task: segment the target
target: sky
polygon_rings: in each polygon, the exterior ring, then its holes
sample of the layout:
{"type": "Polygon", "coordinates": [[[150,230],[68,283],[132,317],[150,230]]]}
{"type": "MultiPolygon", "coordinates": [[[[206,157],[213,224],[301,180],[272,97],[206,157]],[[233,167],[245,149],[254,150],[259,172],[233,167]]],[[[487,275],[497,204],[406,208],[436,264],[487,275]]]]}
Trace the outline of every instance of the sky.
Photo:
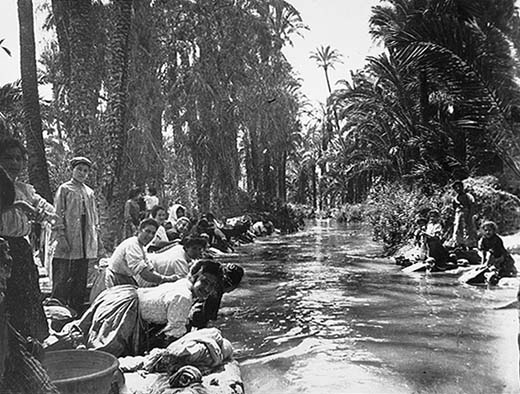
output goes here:
{"type": "Polygon", "coordinates": [[[294,37],[293,46],[284,49],[285,55],[297,73],[303,80],[302,90],[311,102],[325,102],[328,94],[325,78],[322,69],[318,68],[316,61],[309,58],[311,52],[322,46],[330,45],[342,55],[343,63],[336,65],[334,70],[330,70],[331,85],[342,79],[349,79],[350,70],[356,70],[363,67],[367,56],[379,54],[382,50],[370,39],[368,22],[372,6],[381,2],[378,0],[288,0],[300,13],[304,22],[309,29],[302,32],[303,37],[294,37]]]}
{"type": "MultiPolygon", "coordinates": [[[[302,80],[302,91],[312,103],[325,102],[328,93],[322,69],[318,68],[315,61],[309,58],[310,53],[323,45],[329,45],[343,55],[343,63],[337,64],[335,70],[331,70],[330,75],[332,84],[341,79],[348,79],[351,70],[355,70],[361,68],[367,55],[375,55],[381,51],[372,41],[368,33],[368,23],[371,7],[380,2],[376,0],[287,0],[300,12],[304,23],[310,28],[301,32],[303,37],[293,36],[293,46],[284,49],[285,55],[294,68],[296,73],[302,80]]],[[[20,77],[19,63],[18,20],[16,4],[16,0],[0,0],[0,39],[4,39],[3,45],[9,48],[12,54],[11,58],[0,50],[0,85],[16,80],[20,77]]],[[[42,37],[38,33],[36,38],[37,51],[42,43],[42,37]]],[[[35,21],[35,31],[40,30],[40,21],[35,21]]],[[[35,7],[46,0],[33,0],[35,7]]]]}

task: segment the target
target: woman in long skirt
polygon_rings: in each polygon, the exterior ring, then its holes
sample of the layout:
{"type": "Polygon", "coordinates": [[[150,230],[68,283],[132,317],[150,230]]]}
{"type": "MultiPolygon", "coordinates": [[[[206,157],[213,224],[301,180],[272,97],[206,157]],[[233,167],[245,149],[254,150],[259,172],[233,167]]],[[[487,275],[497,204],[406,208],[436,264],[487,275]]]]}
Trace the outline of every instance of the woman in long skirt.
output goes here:
{"type": "Polygon", "coordinates": [[[24,337],[30,336],[41,341],[48,336],[48,328],[41,300],[38,271],[33,259],[31,248],[27,238],[31,230],[30,216],[37,220],[49,219],[54,217],[54,207],[36,193],[32,185],[17,180],[23,169],[26,162],[26,151],[22,143],[16,139],[8,137],[0,139],[0,164],[14,183],[15,191],[15,204],[0,212],[0,236],[8,242],[13,261],[11,275],[8,281],[5,301],[11,324],[24,337]]]}

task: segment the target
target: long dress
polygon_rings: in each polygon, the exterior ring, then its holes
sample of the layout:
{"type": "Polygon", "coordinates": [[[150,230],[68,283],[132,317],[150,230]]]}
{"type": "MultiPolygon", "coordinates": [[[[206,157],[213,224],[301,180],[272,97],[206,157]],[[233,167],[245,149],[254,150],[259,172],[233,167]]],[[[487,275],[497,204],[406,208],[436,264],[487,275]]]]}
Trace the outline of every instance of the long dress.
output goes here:
{"type": "MultiPolygon", "coordinates": [[[[10,324],[24,337],[30,336],[41,341],[48,336],[48,328],[41,300],[41,294],[39,286],[39,276],[30,245],[27,239],[31,229],[29,218],[20,208],[12,208],[2,212],[0,216],[0,236],[9,243],[10,251],[13,261],[11,275],[7,282],[6,303],[7,312],[10,317],[10,324]]],[[[15,199],[26,202],[40,211],[44,211],[50,214],[55,212],[53,206],[35,192],[34,187],[22,182],[15,182],[15,199]]]]}

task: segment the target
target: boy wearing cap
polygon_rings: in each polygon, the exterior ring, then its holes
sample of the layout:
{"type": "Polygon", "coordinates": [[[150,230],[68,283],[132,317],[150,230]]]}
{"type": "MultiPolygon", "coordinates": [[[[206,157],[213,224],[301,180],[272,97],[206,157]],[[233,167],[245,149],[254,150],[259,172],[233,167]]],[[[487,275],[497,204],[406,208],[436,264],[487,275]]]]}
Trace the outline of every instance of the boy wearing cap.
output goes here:
{"type": "Polygon", "coordinates": [[[59,299],[79,312],[85,300],[87,280],[88,262],[98,257],[98,215],[94,191],[85,184],[93,163],[87,157],[75,157],[70,162],[72,170],[72,176],[70,180],[60,185],[56,193],[54,204],[58,218],[53,230],[56,241],[52,270],[53,287],[52,296],[59,299]]]}

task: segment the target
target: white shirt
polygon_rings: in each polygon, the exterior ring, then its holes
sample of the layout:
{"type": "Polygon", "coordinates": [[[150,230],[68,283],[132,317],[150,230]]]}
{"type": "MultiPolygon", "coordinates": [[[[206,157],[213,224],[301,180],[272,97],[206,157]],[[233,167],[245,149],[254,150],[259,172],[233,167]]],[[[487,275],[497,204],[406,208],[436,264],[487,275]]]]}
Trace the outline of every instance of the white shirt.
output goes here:
{"type": "Polygon", "coordinates": [[[188,318],[193,302],[192,290],[193,286],[190,280],[186,279],[181,279],[175,282],[162,284],[156,287],[142,288],[137,288],[141,318],[146,321],[157,324],[161,324],[168,323],[162,331],[165,335],[178,338],[186,333],[186,326],[188,318]]]}
{"type": "MultiPolygon", "coordinates": [[[[172,247],[160,253],[154,253],[148,254],[148,259],[155,271],[160,274],[168,276],[173,275],[177,275],[180,277],[186,277],[189,272],[192,259],[185,253],[184,246],[179,244],[172,247]]],[[[140,277],[135,279],[140,287],[146,287],[155,286],[156,284],[148,282],[140,277]]]]}
{"type": "Polygon", "coordinates": [[[159,198],[156,196],[149,195],[145,195],[143,198],[145,202],[147,211],[148,210],[152,210],[152,209],[154,206],[159,205],[159,198]]]}
{"type": "Polygon", "coordinates": [[[119,244],[110,258],[108,267],[112,271],[116,273],[134,277],[137,281],[143,269],[151,267],[148,257],[144,249],[143,245],[140,244],[136,236],[132,236],[119,244]]]}

